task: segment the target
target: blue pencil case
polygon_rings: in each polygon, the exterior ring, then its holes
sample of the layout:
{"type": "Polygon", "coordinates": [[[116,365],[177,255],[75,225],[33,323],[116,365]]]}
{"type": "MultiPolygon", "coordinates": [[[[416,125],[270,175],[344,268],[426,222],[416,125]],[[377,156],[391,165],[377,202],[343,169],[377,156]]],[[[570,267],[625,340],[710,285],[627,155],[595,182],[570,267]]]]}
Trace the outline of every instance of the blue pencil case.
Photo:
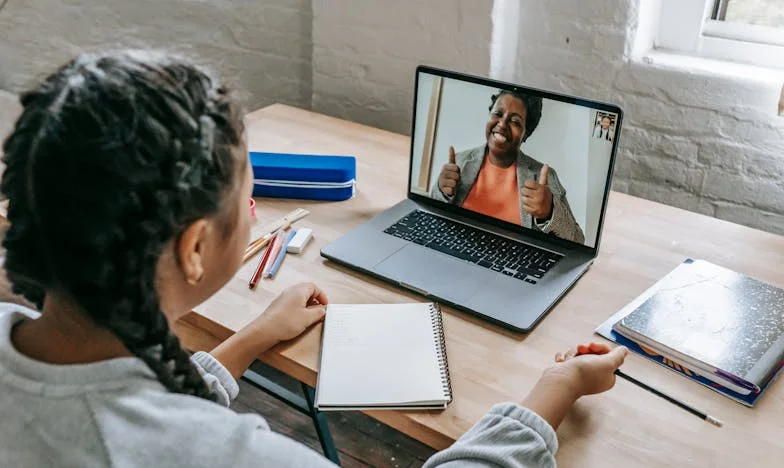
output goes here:
{"type": "Polygon", "coordinates": [[[340,201],[351,198],[354,194],[356,182],[356,159],[351,156],[329,156],[262,152],[249,152],[254,178],[253,197],[264,197],[340,201]]]}

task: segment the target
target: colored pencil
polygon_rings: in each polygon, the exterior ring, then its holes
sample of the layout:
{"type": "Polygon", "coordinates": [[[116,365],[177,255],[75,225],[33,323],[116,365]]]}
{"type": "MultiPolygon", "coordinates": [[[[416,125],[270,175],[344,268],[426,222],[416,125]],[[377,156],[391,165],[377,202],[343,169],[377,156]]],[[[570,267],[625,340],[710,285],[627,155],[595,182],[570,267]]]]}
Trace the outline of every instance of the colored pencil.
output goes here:
{"type": "Polygon", "coordinates": [[[293,230],[288,233],[285,240],[282,245],[281,250],[271,268],[268,275],[271,278],[275,276],[281,264],[287,253],[287,247],[293,237],[297,231],[293,230]]]}
{"type": "Polygon", "coordinates": [[[270,257],[266,263],[263,268],[262,274],[262,278],[266,278],[269,277],[269,272],[273,264],[280,252],[287,234],[285,231],[279,231],[276,236],[272,243],[271,247],[270,257]]]}
{"type": "Polygon", "coordinates": [[[261,276],[263,269],[269,258],[271,250],[271,247],[268,247],[265,252],[262,256],[256,269],[249,283],[249,289],[254,289],[257,283],[261,276]]]}
{"type": "Polygon", "coordinates": [[[243,264],[249,260],[259,252],[266,246],[270,243],[277,231],[276,231],[264,235],[264,236],[258,239],[246,249],[243,259],[243,264]]]}

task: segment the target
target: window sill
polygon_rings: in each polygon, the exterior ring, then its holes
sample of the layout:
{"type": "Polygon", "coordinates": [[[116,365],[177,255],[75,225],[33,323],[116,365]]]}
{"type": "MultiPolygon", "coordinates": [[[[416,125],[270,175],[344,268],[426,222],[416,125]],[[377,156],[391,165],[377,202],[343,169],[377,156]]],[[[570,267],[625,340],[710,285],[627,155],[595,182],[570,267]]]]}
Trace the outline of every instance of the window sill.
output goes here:
{"type": "Polygon", "coordinates": [[[702,57],[657,49],[646,52],[640,59],[643,63],[668,68],[677,69],[687,72],[696,72],[763,83],[782,85],[784,81],[784,70],[702,57]]]}
{"type": "Polygon", "coordinates": [[[778,92],[780,96],[778,104],[778,116],[784,116],[784,70],[732,62],[678,53],[665,50],[650,50],[641,56],[637,61],[646,65],[686,73],[692,73],[720,77],[747,83],[754,83],[760,86],[778,92]]]}

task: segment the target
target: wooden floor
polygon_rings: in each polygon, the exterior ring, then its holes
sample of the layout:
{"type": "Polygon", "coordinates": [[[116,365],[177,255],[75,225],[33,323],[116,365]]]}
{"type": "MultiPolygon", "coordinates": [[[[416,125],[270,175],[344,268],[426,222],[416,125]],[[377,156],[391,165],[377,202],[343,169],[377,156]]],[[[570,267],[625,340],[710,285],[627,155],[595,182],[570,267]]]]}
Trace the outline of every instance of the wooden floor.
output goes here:
{"type": "MultiPolygon", "coordinates": [[[[332,435],[343,467],[420,467],[434,450],[359,412],[329,412],[327,415],[332,435]]],[[[272,430],[296,440],[321,453],[320,445],[313,425],[309,417],[300,413],[262,391],[255,388],[244,382],[240,382],[240,393],[231,408],[240,413],[254,412],[265,418],[272,430]]],[[[253,369],[269,379],[301,395],[299,383],[285,375],[263,365],[253,365],[253,369]]]]}

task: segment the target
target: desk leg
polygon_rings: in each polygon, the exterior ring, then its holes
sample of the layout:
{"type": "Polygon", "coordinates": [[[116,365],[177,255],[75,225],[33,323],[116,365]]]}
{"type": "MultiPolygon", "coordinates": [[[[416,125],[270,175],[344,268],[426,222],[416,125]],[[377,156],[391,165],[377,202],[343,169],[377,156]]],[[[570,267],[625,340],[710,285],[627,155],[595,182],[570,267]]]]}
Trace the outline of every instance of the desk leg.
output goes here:
{"type": "Polygon", "coordinates": [[[302,382],[301,384],[314,425],[321,443],[323,452],[325,456],[338,465],[340,464],[337,451],[328,426],[326,416],[315,408],[314,403],[315,393],[314,389],[302,382]]]}
{"type": "Polygon", "coordinates": [[[304,398],[255,372],[248,369],[242,377],[242,379],[257,388],[272,396],[296,410],[309,416],[312,420],[321,444],[324,455],[333,462],[340,466],[338,455],[327,422],[325,415],[317,410],[314,405],[314,389],[301,382],[304,398]]]}

